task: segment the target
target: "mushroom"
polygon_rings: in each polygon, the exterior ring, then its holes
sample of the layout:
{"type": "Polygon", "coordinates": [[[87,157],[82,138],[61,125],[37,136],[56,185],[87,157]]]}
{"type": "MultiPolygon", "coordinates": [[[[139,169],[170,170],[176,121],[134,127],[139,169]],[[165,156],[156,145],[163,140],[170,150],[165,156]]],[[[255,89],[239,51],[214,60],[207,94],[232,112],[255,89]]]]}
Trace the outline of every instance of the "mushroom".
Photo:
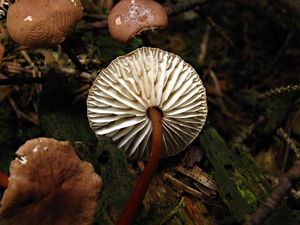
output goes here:
{"type": "Polygon", "coordinates": [[[18,149],[16,159],[11,162],[10,169],[10,174],[8,186],[4,193],[1,203],[0,213],[3,220],[9,225],[55,225],[90,225],[93,221],[93,217],[99,192],[102,186],[101,178],[95,173],[91,164],[85,161],[81,161],[76,154],[72,145],[68,142],[59,141],[49,138],[37,138],[28,141],[18,149]]]}
{"type": "Polygon", "coordinates": [[[126,55],[113,60],[107,68],[101,71],[89,92],[87,103],[87,112],[90,125],[98,137],[104,135],[110,137],[129,158],[143,160],[149,160],[141,175],[138,179],[134,190],[123,213],[117,223],[119,225],[131,224],[138,207],[142,200],[158,165],[159,158],[173,156],[184,150],[198,135],[204,125],[207,114],[207,106],[205,89],[197,73],[193,68],[177,55],[155,48],[142,47],[126,55]]]}
{"type": "Polygon", "coordinates": [[[117,40],[121,42],[127,42],[141,32],[150,29],[166,27],[168,23],[168,19],[165,8],[156,2],[152,0],[120,0],[113,8],[109,14],[108,19],[108,25],[109,31],[112,37],[117,40]]]}
{"type": "Polygon", "coordinates": [[[7,15],[7,26],[9,34],[14,41],[21,45],[29,47],[49,47],[63,42],[74,26],[78,23],[82,16],[82,11],[83,9],[80,0],[19,0],[9,7],[7,15]]]}

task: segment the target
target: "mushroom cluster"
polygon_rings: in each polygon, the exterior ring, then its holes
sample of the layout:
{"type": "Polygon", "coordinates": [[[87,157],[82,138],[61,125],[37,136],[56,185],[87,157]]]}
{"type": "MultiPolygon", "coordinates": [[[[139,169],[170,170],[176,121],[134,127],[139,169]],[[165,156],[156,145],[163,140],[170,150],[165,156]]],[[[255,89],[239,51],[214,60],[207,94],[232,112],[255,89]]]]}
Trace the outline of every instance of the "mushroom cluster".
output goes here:
{"type": "Polygon", "coordinates": [[[59,141],[49,138],[36,138],[28,141],[18,149],[16,159],[11,162],[8,186],[2,198],[0,211],[1,217],[8,225],[72,225],[89,225],[93,223],[93,216],[96,206],[96,201],[102,186],[101,178],[95,173],[91,164],[85,161],[81,161],[75,152],[72,145],[68,142],[59,141]]]}
{"type": "Polygon", "coordinates": [[[122,225],[131,224],[138,206],[142,200],[158,165],[159,157],[173,156],[184,150],[198,135],[204,125],[207,114],[206,91],[195,69],[178,56],[160,49],[143,47],[136,50],[125,56],[119,57],[111,62],[109,66],[99,74],[89,92],[87,103],[87,111],[90,125],[98,137],[104,135],[110,137],[129,158],[136,159],[149,160],[143,172],[137,181],[135,188],[123,213],[116,224],[122,225]]]}
{"type": "Polygon", "coordinates": [[[7,15],[7,26],[9,34],[13,40],[17,42],[18,44],[30,47],[48,47],[63,42],[68,34],[70,33],[74,26],[78,23],[82,16],[83,7],[82,6],[80,0],[18,0],[9,7],[7,15]]]}
{"type": "Polygon", "coordinates": [[[109,14],[108,19],[108,26],[111,36],[115,39],[121,42],[127,42],[140,33],[145,30],[150,30],[152,29],[166,27],[168,23],[168,19],[165,8],[156,2],[152,0],[120,0],[113,8],[109,14]]]}

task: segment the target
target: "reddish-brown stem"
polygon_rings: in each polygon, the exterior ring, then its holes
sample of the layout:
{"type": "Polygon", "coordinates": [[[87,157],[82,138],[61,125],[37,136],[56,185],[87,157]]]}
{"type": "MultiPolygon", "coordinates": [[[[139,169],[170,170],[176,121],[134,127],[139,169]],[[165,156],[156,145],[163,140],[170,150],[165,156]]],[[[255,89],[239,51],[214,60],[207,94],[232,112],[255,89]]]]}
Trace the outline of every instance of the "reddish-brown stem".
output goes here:
{"type": "Polygon", "coordinates": [[[4,173],[0,171],[0,187],[2,187],[6,189],[8,185],[8,176],[4,173]]]}
{"type": "Polygon", "coordinates": [[[145,195],[149,185],[153,177],[158,166],[159,160],[162,150],[162,113],[158,108],[154,107],[150,107],[148,110],[148,115],[152,122],[151,146],[151,155],[149,160],[145,168],[140,176],[137,181],[134,189],[121,215],[115,225],[131,225],[134,220],[139,207],[145,195]]]}

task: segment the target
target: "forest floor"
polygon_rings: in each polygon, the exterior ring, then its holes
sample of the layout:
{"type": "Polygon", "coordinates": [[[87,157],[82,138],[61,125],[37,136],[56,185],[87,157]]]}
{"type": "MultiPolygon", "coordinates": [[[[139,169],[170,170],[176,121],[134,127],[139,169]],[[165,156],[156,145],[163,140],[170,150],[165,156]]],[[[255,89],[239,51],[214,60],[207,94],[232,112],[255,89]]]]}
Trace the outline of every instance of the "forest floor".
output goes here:
{"type": "MultiPolygon", "coordinates": [[[[290,168],[299,155],[300,129],[300,8],[298,14],[279,1],[271,0],[257,0],[207,1],[190,11],[170,16],[166,29],[145,32],[127,44],[120,44],[111,38],[105,24],[107,10],[101,10],[101,1],[89,0],[84,3],[85,15],[66,44],[49,49],[31,49],[19,46],[11,40],[7,33],[5,19],[0,25],[0,34],[1,42],[5,47],[0,73],[0,170],[9,173],[9,164],[19,146],[29,139],[43,136],[70,141],[83,151],[79,153],[81,157],[91,162],[104,181],[104,187],[95,218],[95,224],[113,224],[121,211],[132,188],[136,177],[143,168],[144,162],[134,163],[126,160],[123,156],[109,140],[103,139],[98,143],[95,136],[89,127],[86,112],[86,100],[89,89],[98,73],[115,58],[142,46],[157,47],[177,54],[194,67],[200,76],[207,91],[208,109],[208,117],[204,129],[188,149],[177,156],[162,160],[158,171],[145,198],[142,211],[138,217],[136,224],[196,225],[205,224],[242,224],[246,215],[254,211],[265,199],[277,183],[278,177],[290,168]],[[79,59],[80,65],[75,66],[70,58],[73,54],[79,59]],[[1,83],[1,79],[8,79],[6,83],[1,83]],[[71,49],[71,53],[66,54],[67,49],[71,49]]],[[[295,183],[292,189],[278,206],[266,224],[298,224],[300,220],[299,184],[295,183]]],[[[0,198],[4,191],[0,189],[0,198]]]]}

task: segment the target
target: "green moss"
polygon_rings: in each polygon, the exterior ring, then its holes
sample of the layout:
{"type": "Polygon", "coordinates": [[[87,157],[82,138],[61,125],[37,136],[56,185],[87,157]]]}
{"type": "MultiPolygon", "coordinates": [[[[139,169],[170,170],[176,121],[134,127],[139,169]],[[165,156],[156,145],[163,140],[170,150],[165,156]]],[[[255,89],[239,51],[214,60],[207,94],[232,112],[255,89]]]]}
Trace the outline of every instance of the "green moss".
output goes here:
{"type": "MultiPolygon", "coordinates": [[[[219,189],[218,189],[221,197],[228,207],[237,221],[241,222],[247,214],[251,213],[268,195],[272,188],[256,165],[252,157],[243,146],[231,150],[214,128],[206,126],[200,136],[200,141],[202,146],[206,153],[208,158],[214,169],[214,176],[218,185],[219,189]]],[[[280,204],[277,210],[270,218],[266,224],[298,224],[291,216],[290,212],[282,205],[280,204]],[[278,219],[278,217],[285,218],[284,221],[278,219]]]]}
{"type": "Polygon", "coordinates": [[[102,138],[99,142],[97,149],[94,153],[93,160],[92,159],[95,169],[100,173],[103,180],[103,189],[100,200],[99,199],[98,207],[95,218],[99,224],[113,224],[112,220],[115,221],[123,209],[125,204],[126,203],[133,188],[135,182],[135,178],[129,173],[128,169],[128,165],[126,160],[124,156],[120,150],[116,148],[110,140],[106,138],[102,138]]]}
{"type": "Polygon", "coordinates": [[[247,181],[244,176],[240,175],[242,174],[237,174],[235,172],[234,177],[234,179],[233,177],[235,184],[236,182],[237,188],[242,198],[244,198],[247,202],[248,204],[253,206],[257,205],[257,201],[258,201],[256,193],[253,193],[252,190],[246,188],[248,187],[244,185],[248,182],[247,181]]]}

